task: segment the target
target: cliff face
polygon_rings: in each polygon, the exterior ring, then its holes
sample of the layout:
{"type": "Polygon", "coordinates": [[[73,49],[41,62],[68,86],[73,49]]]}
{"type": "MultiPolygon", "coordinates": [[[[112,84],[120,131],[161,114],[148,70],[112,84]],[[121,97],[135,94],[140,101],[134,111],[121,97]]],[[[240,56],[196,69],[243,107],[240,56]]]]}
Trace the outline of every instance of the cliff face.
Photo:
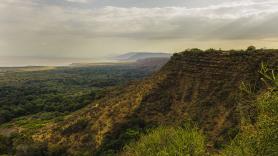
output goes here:
{"type": "Polygon", "coordinates": [[[213,143],[220,141],[236,133],[240,118],[238,108],[239,87],[242,82],[260,85],[260,76],[258,72],[262,61],[272,66],[278,67],[278,52],[274,51],[262,52],[264,51],[248,52],[222,52],[214,51],[212,52],[187,52],[175,54],[171,59],[161,70],[145,80],[141,82],[133,83],[123,88],[116,90],[102,100],[95,102],[89,106],[67,117],[64,121],[51,125],[43,130],[38,134],[33,136],[34,139],[40,141],[47,141],[54,144],[63,144],[69,147],[71,153],[81,148],[87,147],[92,151],[97,151],[109,139],[119,137],[121,131],[129,127],[136,119],[138,126],[143,126],[150,124],[164,124],[169,125],[182,123],[184,120],[191,119],[207,134],[209,140],[213,143]]]}
{"type": "Polygon", "coordinates": [[[158,87],[153,89],[149,94],[145,96],[140,105],[135,112],[136,116],[152,122],[169,124],[181,122],[186,118],[190,118],[198,124],[208,136],[209,139],[214,143],[224,138],[235,134],[240,121],[238,102],[239,100],[240,86],[242,82],[259,87],[261,84],[259,71],[261,62],[264,62],[277,67],[278,53],[274,52],[265,53],[263,52],[233,52],[229,53],[217,52],[188,52],[174,55],[170,61],[161,71],[167,75],[165,79],[159,83],[158,87]]]}

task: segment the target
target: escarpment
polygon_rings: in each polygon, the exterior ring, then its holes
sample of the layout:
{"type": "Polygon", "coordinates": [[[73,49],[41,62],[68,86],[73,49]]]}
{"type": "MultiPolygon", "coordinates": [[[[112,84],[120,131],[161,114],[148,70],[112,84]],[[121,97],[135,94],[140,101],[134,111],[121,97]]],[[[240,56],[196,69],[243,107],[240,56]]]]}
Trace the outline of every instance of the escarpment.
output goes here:
{"type": "Polygon", "coordinates": [[[167,72],[167,77],[164,81],[160,83],[158,88],[152,90],[143,100],[141,104],[135,113],[137,117],[144,118],[145,121],[157,123],[170,124],[182,122],[185,118],[189,118],[199,125],[207,135],[209,140],[215,143],[227,137],[232,137],[227,135],[235,136],[240,120],[238,104],[240,89],[240,85],[243,83],[254,85],[259,88],[262,83],[260,79],[261,75],[259,73],[261,62],[268,63],[270,67],[277,67],[278,53],[276,52],[226,52],[187,52],[174,55],[168,64],[161,70],[167,72]]]}
{"type": "Polygon", "coordinates": [[[102,99],[93,103],[87,107],[76,112],[68,117],[63,121],[54,124],[42,129],[40,133],[33,136],[33,139],[39,141],[46,141],[51,144],[60,144],[68,147],[70,154],[79,149],[87,148],[92,152],[96,152],[105,144],[107,140],[119,137],[122,130],[127,128],[136,122],[137,126],[143,127],[149,125],[173,125],[182,123],[185,120],[189,119],[196,123],[204,132],[210,141],[214,144],[236,133],[240,120],[238,109],[238,104],[239,88],[242,82],[261,85],[259,71],[261,62],[264,62],[273,67],[277,67],[278,63],[278,52],[274,50],[265,51],[260,50],[249,52],[224,52],[220,51],[204,52],[199,51],[195,52],[186,52],[174,54],[169,62],[159,71],[150,77],[140,82],[135,82],[123,88],[117,89],[102,99]]]}

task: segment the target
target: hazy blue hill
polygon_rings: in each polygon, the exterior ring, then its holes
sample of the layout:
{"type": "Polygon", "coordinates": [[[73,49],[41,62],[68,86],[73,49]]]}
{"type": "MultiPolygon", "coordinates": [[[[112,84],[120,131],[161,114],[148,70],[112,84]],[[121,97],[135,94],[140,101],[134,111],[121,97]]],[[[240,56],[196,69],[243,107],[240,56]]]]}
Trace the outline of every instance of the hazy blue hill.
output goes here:
{"type": "Polygon", "coordinates": [[[172,54],[167,53],[163,53],[157,52],[158,53],[144,52],[132,52],[128,53],[121,55],[115,57],[116,60],[131,61],[135,61],[140,59],[153,58],[170,58],[172,54]]]}

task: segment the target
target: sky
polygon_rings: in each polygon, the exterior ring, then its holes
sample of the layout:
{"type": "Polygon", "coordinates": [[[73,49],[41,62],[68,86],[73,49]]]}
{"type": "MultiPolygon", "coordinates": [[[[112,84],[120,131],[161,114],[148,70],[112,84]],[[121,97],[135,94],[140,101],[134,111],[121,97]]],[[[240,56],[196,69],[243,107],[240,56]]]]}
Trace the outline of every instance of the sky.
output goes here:
{"type": "Polygon", "coordinates": [[[0,0],[0,56],[64,57],[75,58],[94,58],[113,55],[128,52],[148,51],[149,52],[178,52],[188,48],[198,48],[205,49],[209,48],[234,49],[244,49],[251,44],[261,48],[278,48],[278,0],[0,0]]]}

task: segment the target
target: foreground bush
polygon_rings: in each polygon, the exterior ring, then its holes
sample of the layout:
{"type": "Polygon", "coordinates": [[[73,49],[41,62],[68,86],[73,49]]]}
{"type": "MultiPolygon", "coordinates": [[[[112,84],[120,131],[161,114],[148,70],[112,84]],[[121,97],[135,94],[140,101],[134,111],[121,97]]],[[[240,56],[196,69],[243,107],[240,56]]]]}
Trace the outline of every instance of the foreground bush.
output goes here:
{"type": "Polygon", "coordinates": [[[227,146],[222,155],[234,156],[232,155],[243,156],[248,155],[252,156],[253,155],[274,156],[278,155],[278,92],[273,92],[271,93],[266,93],[257,101],[257,105],[260,110],[259,116],[255,125],[247,124],[242,127],[242,131],[234,140],[231,145],[227,146]]]}
{"type": "Polygon", "coordinates": [[[233,141],[229,146],[227,146],[222,154],[224,155],[231,156],[237,155],[238,156],[244,156],[246,155],[255,156],[259,155],[264,156],[278,156],[278,90],[277,92],[278,84],[278,74],[275,74],[276,70],[270,70],[262,64],[262,69],[260,72],[263,77],[262,79],[268,88],[267,92],[260,95],[256,101],[254,101],[255,105],[258,110],[259,114],[257,120],[255,124],[247,123],[243,123],[241,132],[233,141]]]}
{"type": "Polygon", "coordinates": [[[164,127],[160,127],[151,131],[147,134],[141,137],[138,142],[130,144],[124,148],[122,155],[127,156],[179,156],[192,155],[196,156],[205,154],[205,143],[204,136],[195,128],[184,128],[164,127]]]}

